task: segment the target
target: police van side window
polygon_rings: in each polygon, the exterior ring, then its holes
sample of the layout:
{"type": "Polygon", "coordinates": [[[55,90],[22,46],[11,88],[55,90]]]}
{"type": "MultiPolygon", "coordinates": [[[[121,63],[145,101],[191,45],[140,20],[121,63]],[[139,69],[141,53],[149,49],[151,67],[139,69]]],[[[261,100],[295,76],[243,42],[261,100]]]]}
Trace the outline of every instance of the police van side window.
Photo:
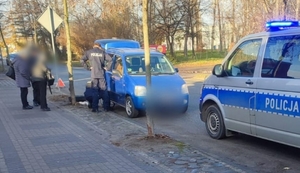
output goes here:
{"type": "Polygon", "coordinates": [[[255,39],[253,40],[248,40],[239,45],[228,60],[226,64],[225,65],[225,72],[226,72],[228,76],[243,77],[252,77],[254,73],[256,62],[256,61],[259,51],[261,45],[262,39],[255,39]]]}
{"type": "Polygon", "coordinates": [[[262,77],[271,78],[285,78],[290,79],[294,78],[299,79],[300,77],[300,36],[296,35],[298,36],[286,36],[270,37],[267,44],[263,62],[261,75],[262,77]]]}
{"type": "Polygon", "coordinates": [[[116,57],[116,59],[114,67],[114,70],[117,70],[122,76],[123,74],[123,69],[122,58],[120,56],[116,55],[115,59],[116,57]]]}

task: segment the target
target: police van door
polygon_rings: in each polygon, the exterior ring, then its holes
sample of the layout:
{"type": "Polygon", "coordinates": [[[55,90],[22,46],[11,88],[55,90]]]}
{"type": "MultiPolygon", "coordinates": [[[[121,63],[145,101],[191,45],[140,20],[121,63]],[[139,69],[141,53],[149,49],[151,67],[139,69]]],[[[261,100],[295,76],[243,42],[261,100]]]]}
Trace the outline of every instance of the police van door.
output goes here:
{"type": "Polygon", "coordinates": [[[119,104],[124,105],[125,105],[125,88],[124,75],[124,71],[123,64],[121,56],[115,55],[113,66],[112,75],[112,81],[111,85],[112,93],[113,100],[119,104]]]}
{"type": "Polygon", "coordinates": [[[260,48],[262,41],[261,37],[258,39],[248,40],[241,43],[232,53],[224,64],[224,69],[227,74],[226,77],[222,77],[218,78],[218,96],[221,103],[225,112],[224,118],[225,122],[226,128],[230,130],[251,134],[251,125],[250,127],[251,120],[250,116],[251,112],[254,108],[255,98],[256,85],[257,83],[254,74],[256,63],[257,57],[262,53],[260,48]]]}
{"type": "Polygon", "coordinates": [[[257,91],[258,89],[257,98],[256,129],[258,136],[279,142],[299,147],[300,145],[300,100],[300,37],[299,34],[295,36],[284,36],[270,37],[267,42],[261,70],[261,78],[258,79],[257,84],[257,91]]]}

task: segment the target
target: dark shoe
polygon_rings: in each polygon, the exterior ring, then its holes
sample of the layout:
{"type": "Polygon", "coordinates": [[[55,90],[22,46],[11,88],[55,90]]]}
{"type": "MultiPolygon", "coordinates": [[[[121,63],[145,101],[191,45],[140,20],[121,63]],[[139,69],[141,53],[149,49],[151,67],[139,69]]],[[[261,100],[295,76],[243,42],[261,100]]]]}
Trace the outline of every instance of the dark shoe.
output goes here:
{"type": "Polygon", "coordinates": [[[33,106],[28,105],[28,106],[23,107],[23,110],[28,110],[33,109],[33,106]]]}
{"type": "Polygon", "coordinates": [[[101,111],[94,109],[92,109],[92,112],[95,113],[99,113],[101,111]]]}
{"type": "Polygon", "coordinates": [[[90,104],[88,104],[88,108],[91,109],[92,107],[92,105],[90,104]]]}
{"type": "Polygon", "coordinates": [[[47,107],[48,108],[42,108],[42,111],[51,111],[51,109],[47,107]]]}
{"type": "Polygon", "coordinates": [[[34,102],[34,106],[36,107],[40,106],[40,104],[36,102],[34,102]]]}

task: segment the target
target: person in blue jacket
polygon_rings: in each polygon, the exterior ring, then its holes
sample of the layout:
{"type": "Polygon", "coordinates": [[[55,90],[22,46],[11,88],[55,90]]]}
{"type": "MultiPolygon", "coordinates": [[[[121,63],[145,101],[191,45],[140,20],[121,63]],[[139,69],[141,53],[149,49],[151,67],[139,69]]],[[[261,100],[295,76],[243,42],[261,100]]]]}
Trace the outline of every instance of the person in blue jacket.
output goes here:
{"type": "MultiPolygon", "coordinates": [[[[89,82],[91,81],[87,82],[86,87],[86,91],[85,89],[84,96],[85,98],[88,102],[89,103],[88,106],[91,110],[92,106],[93,100],[93,90],[91,82],[89,82]]],[[[98,96],[99,98],[99,93],[98,96]]]]}

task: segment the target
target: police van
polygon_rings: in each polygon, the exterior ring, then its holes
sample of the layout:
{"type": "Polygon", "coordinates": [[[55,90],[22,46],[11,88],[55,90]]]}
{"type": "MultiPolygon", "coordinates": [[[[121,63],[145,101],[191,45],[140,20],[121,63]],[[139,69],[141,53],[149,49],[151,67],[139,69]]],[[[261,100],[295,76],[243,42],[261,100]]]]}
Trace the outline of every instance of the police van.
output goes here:
{"type": "Polygon", "coordinates": [[[223,138],[237,132],[281,143],[300,148],[300,28],[299,21],[272,21],[265,24],[268,31],[247,36],[241,39],[233,48],[224,59],[223,63],[215,66],[210,76],[204,81],[200,98],[200,116],[202,121],[206,123],[206,128],[208,133],[212,138],[219,139],[223,138]]]}

